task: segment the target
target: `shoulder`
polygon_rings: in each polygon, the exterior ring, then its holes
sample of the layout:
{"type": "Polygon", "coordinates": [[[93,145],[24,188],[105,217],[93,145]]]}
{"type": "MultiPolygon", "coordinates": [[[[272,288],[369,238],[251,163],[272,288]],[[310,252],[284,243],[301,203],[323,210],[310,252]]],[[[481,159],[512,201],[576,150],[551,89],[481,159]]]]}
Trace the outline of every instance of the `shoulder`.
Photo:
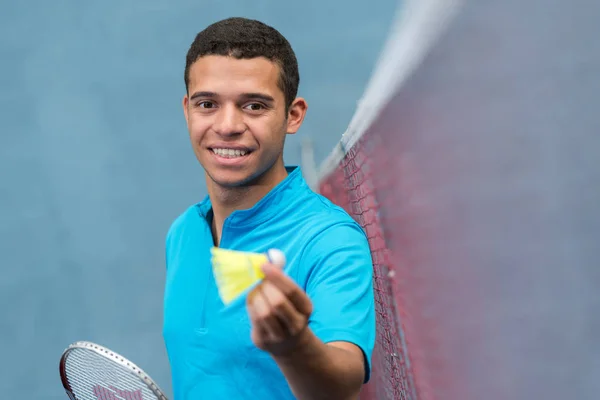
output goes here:
{"type": "Polygon", "coordinates": [[[198,219],[199,213],[198,204],[190,206],[182,212],[174,219],[169,228],[167,232],[167,238],[171,237],[185,230],[191,221],[198,219]]]}
{"type": "Polygon", "coordinates": [[[373,261],[369,241],[365,231],[346,211],[320,196],[315,198],[321,203],[315,217],[316,224],[308,223],[313,228],[302,252],[300,264],[305,274],[305,289],[321,315],[332,315],[338,312],[370,312],[373,304],[373,261]],[[342,303],[345,307],[343,311],[338,308],[342,303]]]}
{"type": "Polygon", "coordinates": [[[367,239],[363,228],[342,208],[320,194],[311,191],[306,194],[306,206],[304,207],[302,218],[306,221],[309,228],[308,236],[315,240],[333,242],[338,242],[349,238],[363,242],[367,239]]]}
{"type": "Polygon", "coordinates": [[[302,218],[302,223],[297,225],[297,234],[303,237],[305,245],[302,254],[303,264],[313,266],[325,262],[330,265],[341,262],[346,263],[351,259],[359,264],[361,268],[371,268],[371,257],[368,239],[364,229],[342,208],[336,205],[322,195],[312,192],[305,194],[303,204],[300,208],[298,218],[302,218]]]}
{"type": "Polygon", "coordinates": [[[165,237],[167,249],[180,241],[182,237],[189,236],[191,232],[196,232],[204,220],[203,211],[205,207],[206,200],[202,201],[202,202],[191,205],[177,216],[170,225],[167,231],[166,238],[165,237]]]}

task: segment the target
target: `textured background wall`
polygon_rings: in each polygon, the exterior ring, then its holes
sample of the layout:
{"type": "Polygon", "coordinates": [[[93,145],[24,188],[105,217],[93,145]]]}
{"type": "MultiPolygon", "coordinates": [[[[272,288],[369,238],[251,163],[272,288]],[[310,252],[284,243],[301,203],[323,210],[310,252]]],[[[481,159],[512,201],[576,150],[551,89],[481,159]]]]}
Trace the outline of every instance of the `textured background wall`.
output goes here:
{"type": "Polygon", "coordinates": [[[281,30],[296,48],[301,70],[300,94],[308,98],[310,110],[302,131],[289,141],[285,159],[290,163],[300,163],[300,136],[309,136],[317,141],[316,158],[323,158],[337,142],[352,115],[383,42],[396,5],[394,0],[379,1],[378,6],[358,1],[307,1],[292,3],[270,0],[218,2],[214,1],[167,0],[82,2],[73,0],[2,2],[0,6],[0,269],[0,347],[4,362],[0,391],[7,398],[55,400],[65,398],[58,376],[58,359],[63,349],[74,340],[92,340],[116,350],[140,365],[170,394],[169,368],[161,335],[164,262],[164,237],[172,218],[205,195],[203,174],[190,149],[181,109],[185,52],[198,31],[215,20],[234,15],[259,18],[281,30]]]}

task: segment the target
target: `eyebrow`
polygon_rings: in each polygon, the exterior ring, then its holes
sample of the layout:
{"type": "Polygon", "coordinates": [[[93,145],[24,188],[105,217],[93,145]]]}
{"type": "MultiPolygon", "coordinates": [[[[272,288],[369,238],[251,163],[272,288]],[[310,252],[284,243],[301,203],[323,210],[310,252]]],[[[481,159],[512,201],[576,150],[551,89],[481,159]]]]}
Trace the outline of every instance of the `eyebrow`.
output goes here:
{"type": "Polygon", "coordinates": [[[200,97],[205,97],[212,98],[217,97],[217,94],[213,92],[205,91],[199,91],[201,92],[196,92],[190,96],[190,100],[193,100],[200,97]]]}
{"type": "Polygon", "coordinates": [[[265,94],[259,93],[244,93],[239,97],[241,97],[246,100],[261,100],[268,103],[272,103],[276,100],[273,97],[265,94]]]}
{"type": "MultiPolygon", "coordinates": [[[[244,100],[261,100],[268,103],[272,103],[276,100],[273,97],[262,93],[244,93],[239,96],[244,100]]],[[[218,97],[217,93],[208,91],[199,91],[201,92],[196,92],[190,96],[190,100],[194,100],[198,98],[213,98],[218,97]]]]}

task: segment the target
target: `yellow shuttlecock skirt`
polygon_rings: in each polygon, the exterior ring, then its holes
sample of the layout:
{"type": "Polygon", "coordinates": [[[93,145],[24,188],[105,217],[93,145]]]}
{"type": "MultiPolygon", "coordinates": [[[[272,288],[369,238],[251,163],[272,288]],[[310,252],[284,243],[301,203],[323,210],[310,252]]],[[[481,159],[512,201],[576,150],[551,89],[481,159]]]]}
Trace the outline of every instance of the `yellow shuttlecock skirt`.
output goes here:
{"type": "Polygon", "coordinates": [[[212,258],[211,259],[213,271],[221,299],[226,306],[265,276],[260,267],[269,261],[266,254],[237,251],[213,247],[211,251],[212,258]]]}

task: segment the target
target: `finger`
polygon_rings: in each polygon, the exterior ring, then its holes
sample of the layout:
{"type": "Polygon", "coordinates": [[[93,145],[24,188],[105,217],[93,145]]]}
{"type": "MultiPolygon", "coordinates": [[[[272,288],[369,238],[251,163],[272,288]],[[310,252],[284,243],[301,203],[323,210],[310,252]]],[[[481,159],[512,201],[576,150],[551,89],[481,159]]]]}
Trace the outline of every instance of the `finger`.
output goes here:
{"type": "Polygon", "coordinates": [[[279,319],[276,311],[272,305],[272,301],[278,301],[275,293],[275,297],[272,290],[266,293],[264,282],[255,288],[256,293],[252,296],[251,305],[252,310],[253,310],[254,322],[258,327],[264,331],[269,341],[276,341],[281,340],[287,336],[284,324],[279,319]]]}
{"type": "Polygon", "coordinates": [[[268,337],[273,341],[279,341],[284,339],[287,335],[285,324],[285,322],[280,319],[275,308],[272,303],[277,302],[276,296],[273,296],[273,291],[270,293],[265,293],[265,285],[261,285],[259,289],[258,309],[260,310],[258,314],[260,323],[267,333],[268,337]]]}
{"type": "Polygon", "coordinates": [[[263,265],[263,271],[266,280],[276,286],[301,314],[308,316],[312,313],[312,303],[309,298],[303,290],[289,277],[279,268],[273,265],[274,264],[268,264],[263,265]]]}
{"type": "Polygon", "coordinates": [[[258,317],[257,319],[256,313],[253,306],[250,303],[248,306],[248,312],[251,322],[251,338],[253,342],[258,348],[263,348],[268,341],[268,334],[262,325],[258,321],[257,323],[258,317]]]}
{"type": "Polygon", "coordinates": [[[302,330],[307,324],[308,318],[297,310],[291,302],[278,288],[268,281],[263,282],[262,292],[268,300],[272,311],[276,315],[284,329],[285,333],[289,336],[294,336],[302,330]]]}

